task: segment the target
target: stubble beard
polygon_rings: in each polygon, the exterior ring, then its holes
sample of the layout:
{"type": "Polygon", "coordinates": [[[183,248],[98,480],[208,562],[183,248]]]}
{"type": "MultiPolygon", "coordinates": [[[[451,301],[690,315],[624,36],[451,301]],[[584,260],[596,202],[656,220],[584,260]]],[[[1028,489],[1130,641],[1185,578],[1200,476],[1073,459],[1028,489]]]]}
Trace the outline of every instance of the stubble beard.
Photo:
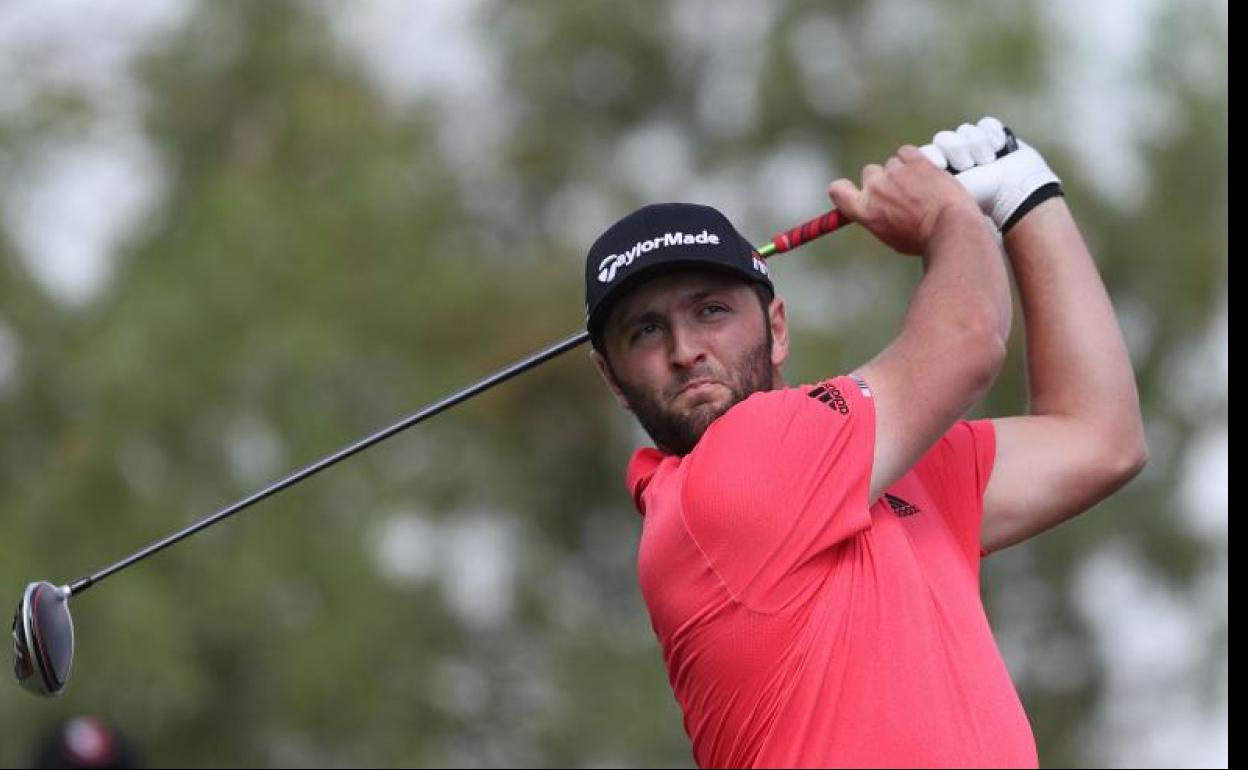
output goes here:
{"type": "Polygon", "coordinates": [[[735,366],[724,372],[716,372],[707,368],[690,371],[666,393],[643,387],[637,387],[616,379],[638,421],[659,448],[666,452],[683,456],[691,452],[711,424],[735,405],[754,393],[773,389],[772,338],[768,327],[765,340],[747,351],[735,366]],[[728,390],[726,397],[722,395],[712,398],[695,395],[693,405],[682,410],[673,403],[679,399],[674,397],[686,383],[703,378],[711,378],[728,390]]]}

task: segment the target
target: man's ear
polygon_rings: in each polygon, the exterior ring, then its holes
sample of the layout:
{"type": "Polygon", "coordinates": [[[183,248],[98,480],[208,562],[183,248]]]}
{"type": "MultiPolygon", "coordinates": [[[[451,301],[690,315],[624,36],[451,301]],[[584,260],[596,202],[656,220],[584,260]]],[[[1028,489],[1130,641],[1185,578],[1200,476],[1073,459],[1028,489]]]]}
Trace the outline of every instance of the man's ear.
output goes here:
{"type": "Polygon", "coordinates": [[[622,409],[632,410],[626,396],[621,389],[609,364],[605,357],[600,354],[597,350],[591,350],[591,357],[595,365],[609,388],[615,396],[622,409]]]}
{"type": "Polygon", "coordinates": [[[789,349],[789,334],[784,300],[777,296],[770,304],[768,314],[768,323],[770,324],[773,342],[771,359],[773,368],[780,369],[787,360],[789,349]]]}

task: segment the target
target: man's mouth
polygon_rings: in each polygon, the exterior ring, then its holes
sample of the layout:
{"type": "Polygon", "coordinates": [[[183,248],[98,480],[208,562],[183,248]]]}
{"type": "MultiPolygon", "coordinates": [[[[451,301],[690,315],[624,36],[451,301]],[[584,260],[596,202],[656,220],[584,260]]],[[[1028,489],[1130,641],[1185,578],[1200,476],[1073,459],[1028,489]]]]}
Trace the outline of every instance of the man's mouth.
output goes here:
{"type": "Polygon", "coordinates": [[[679,390],[676,397],[678,398],[683,395],[688,394],[695,395],[709,391],[714,386],[721,385],[718,381],[707,378],[698,378],[687,383],[679,390]]]}

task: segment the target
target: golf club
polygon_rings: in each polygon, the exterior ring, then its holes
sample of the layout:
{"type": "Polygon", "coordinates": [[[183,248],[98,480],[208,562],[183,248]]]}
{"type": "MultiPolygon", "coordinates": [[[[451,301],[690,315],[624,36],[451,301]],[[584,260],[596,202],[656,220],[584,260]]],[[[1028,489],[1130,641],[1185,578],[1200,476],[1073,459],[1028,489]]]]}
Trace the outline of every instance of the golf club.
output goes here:
{"type": "MultiPolygon", "coordinates": [[[[82,593],[106,578],[329,467],[478,394],[581,345],[589,339],[588,331],[580,331],[550,345],[413,414],[295,472],[261,490],[182,529],[99,571],[60,587],[46,581],[39,581],[28,584],[16,608],[12,624],[15,677],[26,690],[45,696],[59,695],[65,687],[71,670],[74,648],[74,631],[68,605],[69,599],[82,593]]],[[[780,254],[841,228],[849,222],[834,209],[778,235],[756,250],[762,259],[780,254]]],[[[997,153],[998,158],[1018,148],[1014,136],[1007,130],[1007,142],[997,153]]]]}
{"type": "MultiPolygon", "coordinates": [[[[589,339],[589,332],[581,331],[558,341],[378,431],[275,482],[267,487],[168,536],[113,564],[62,587],[42,580],[28,584],[15,611],[12,627],[14,648],[14,673],[19,683],[27,690],[45,696],[59,695],[65,686],[71,670],[74,648],[74,631],[68,605],[70,597],[79,595],[106,578],[329,467],[478,394],[581,345],[589,339]]],[[[834,209],[775,237],[757,250],[763,258],[784,252],[840,228],[847,222],[834,209]]]]}

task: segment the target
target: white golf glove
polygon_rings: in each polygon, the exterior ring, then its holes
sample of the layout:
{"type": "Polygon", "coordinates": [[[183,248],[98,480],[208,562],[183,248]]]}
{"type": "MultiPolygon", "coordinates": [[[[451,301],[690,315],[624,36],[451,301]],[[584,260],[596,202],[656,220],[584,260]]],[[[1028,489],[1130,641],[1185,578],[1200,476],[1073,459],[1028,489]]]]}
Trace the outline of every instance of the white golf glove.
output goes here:
{"type": "Polygon", "coordinates": [[[985,215],[991,217],[998,230],[1004,234],[1042,201],[1062,193],[1060,181],[1036,150],[1013,137],[1012,133],[996,118],[986,117],[974,125],[964,124],[955,131],[942,131],[933,136],[933,143],[920,148],[934,164],[952,172],[977,202],[985,215]],[[1012,142],[1016,142],[1018,148],[997,157],[1012,142]]]}

